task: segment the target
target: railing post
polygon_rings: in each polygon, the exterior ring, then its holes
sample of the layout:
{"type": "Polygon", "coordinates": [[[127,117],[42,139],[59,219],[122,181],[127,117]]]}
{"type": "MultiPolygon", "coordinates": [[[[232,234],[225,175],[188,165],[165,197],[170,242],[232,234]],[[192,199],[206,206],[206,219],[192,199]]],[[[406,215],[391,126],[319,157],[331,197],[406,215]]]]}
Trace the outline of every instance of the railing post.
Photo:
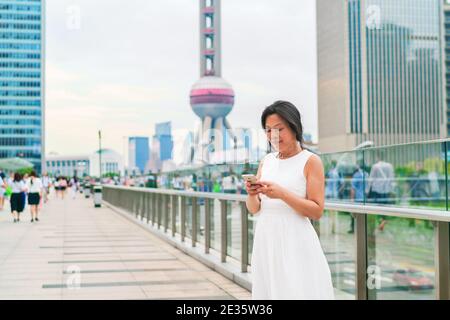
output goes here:
{"type": "Polygon", "coordinates": [[[181,214],[180,218],[181,228],[181,241],[183,242],[185,241],[186,229],[186,198],[185,196],[181,196],[181,214]]]}
{"type": "Polygon", "coordinates": [[[221,262],[226,262],[227,248],[227,201],[225,200],[220,200],[221,204],[221,262]]]}
{"type": "Polygon", "coordinates": [[[144,216],[144,197],[145,193],[141,191],[138,192],[139,202],[139,220],[142,221],[144,216]]]}
{"type": "Polygon", "coordinates": [[[356,214],[352,213],[355,219],[355,226],[356,256],[356,300],[368,300],[367,281],[367,218],[367,214],[356,214]]]}
{"type": "Polygon", "coordinates": [[[160,229],[162,222],[162,196],[163,195],[159,194],[157,196],[157,225],[158,229],[160,229]]]}
{"type": "Polygon", "coordinates": [[[135,203],[134,194],[130,189],[129,193],[130,203],[129,201],[130,210],[131,214],[135,214],[135,203]]]}
{"type": "Polygon", "coordinates": [[[140,202],[141,198],[141,196],[139,191],[134,191],[135,196],[136,200],[136,215],[138,219],[140,219],[141,203],[140,204],[141,200],[140,202]]]}
{"type": "Polygon", "coordinates": [[[211,226],[210,216],[211,206],[211,201],[209,198],[205,198],[205,253],[208,254],[209,254],[210,245],[211,241],[211,236],[210,238],[211,232],[210,233],[211,226]]]}
{"type": "Polygon", "coordinates": [[[126,194],[126,190],[122,190],[121,195],[120,197],[121,201],[119,204],[119,206],[121,209],[125,209],[127,200],[126,194]]]}
{"type": "Polygon", "coordinates": [[[196,246],[197,238],[197,220],[198,202],[198,198],[196,197],[192,197],[192,220],[192,247],[194,247],[196,246]]]}
{"type": "Polygon", "coordinates": [[[156,220],[157,202],[157,195],[156,193],[152,193],[151,200],[152,198],[152,226],[155,226],[156,220]]]}
{"type": "Polygon", "coordinates": [[[171,218],[172,216],[171,222],[172,228],[171,226],[172,232],[172,237],[175,237],[176,229],[176,221],[177,203],[178,203],[176,195],[172,195],[171,198],[171,218]]]}
{"type": "Polygon", "coordinates": [[[141,195],[139,191],[137,191],[135,192],[136,200],[136,210],[137,218],[140,219],[141,217],[141,195]]]}
{"type": "Polygon", "coordinates": [[[436,288],[435,292],[437,300],[450,300],[450,248],[449,223],[447,222],[438,221],[434,223],[435,227],[435,276],[436,288]]]}
{"type": "Polygon", "coordinates": [[[128,206],[127,210],[131,213],[129,214],[134,214],[134,210],[133,205],[134,201],[133,196],[133,194],[130,189],[127,193],[128,193],[128,206]]]}
{"type": "Polygon", "coordinates": [[[145,199],[146,203],[146,220],[147,224],[149,224],[150,218],[150,206],[151,208],[150,196],[151,194],[150,193],[146,193],[145,199]]]}
{"type": "Polygon", "coordinates": [[[240,203],[241,207],[241,272],[243,272],[244,273],[248,271],[248,213],[245,201],[240,203]]]}
{"type": "Polygon", "coordinates": [[[163,202],[164,224],[164,232],[167,233],[168,227],[169,208],[169,196],[167,195],[163,195],[163,202]]]}
{"type": "Polygon", "coordinates": [[[141,191],[142,210],[141,211],[141,220],[143,221],[145,219],[146,213],[146,193],[143,191],[141,191]]]}
{"type": "Polygon", "coordinates": [[[139,201],[138,203],[139,196],[138,198],[139,194],[140,193],[133,191],[130,192],[133,194],[134,201],[133,202],[133,210],[137,219],[139,216],[139,201]]]}

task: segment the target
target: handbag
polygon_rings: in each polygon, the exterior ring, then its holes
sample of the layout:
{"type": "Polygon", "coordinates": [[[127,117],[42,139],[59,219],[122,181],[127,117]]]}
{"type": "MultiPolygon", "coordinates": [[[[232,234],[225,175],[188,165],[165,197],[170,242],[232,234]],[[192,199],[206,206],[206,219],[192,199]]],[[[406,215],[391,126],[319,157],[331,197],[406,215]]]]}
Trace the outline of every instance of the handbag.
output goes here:
{"type": "Polygon", "coordinates": [[[5,190],[5,195],[8,197],[10,197],[12,193],[12,188],[11,186],[7,186],[5,190]]]}

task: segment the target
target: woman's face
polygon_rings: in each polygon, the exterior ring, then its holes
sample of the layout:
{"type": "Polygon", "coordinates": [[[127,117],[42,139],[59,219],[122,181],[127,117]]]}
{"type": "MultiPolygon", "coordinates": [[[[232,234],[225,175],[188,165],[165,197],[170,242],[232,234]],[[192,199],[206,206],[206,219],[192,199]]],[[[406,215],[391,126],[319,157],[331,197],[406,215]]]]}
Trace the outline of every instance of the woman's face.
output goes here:
{"type": "Polygon", "coordinates": [[[280,117],[276,113],[267,117],[265,126],[265,130],[268,140],[276,151],[283,153],[291,149],[293,145],[297,144],[296,136],[287,123],[280,117]]]}

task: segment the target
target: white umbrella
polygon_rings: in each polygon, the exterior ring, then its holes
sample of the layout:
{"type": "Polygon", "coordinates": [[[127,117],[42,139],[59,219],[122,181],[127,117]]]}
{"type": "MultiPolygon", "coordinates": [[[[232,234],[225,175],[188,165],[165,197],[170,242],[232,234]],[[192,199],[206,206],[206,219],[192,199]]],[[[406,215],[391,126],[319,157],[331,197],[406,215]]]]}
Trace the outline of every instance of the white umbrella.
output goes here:
{"type": "Polygon", "coordinates": [[[18,158],[8,158],[4,159],[0,159],[0,169],[6,170],[9,171],[13,171],[27,168],[31,168],[35,165],[29,161],[24,159],[18,158]]]}

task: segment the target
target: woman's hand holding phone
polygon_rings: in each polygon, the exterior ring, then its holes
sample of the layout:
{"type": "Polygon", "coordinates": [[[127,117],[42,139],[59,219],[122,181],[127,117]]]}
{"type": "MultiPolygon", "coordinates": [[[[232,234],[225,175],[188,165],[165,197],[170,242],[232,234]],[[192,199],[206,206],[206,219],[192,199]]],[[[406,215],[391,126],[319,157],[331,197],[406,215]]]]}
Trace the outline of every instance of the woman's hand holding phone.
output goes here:
{"type": "Polygon", "coordinates": [[[263,186],[263,185],[259,183],[257,177],[253,175],[243,175],[243,177],[246,181],[246,188],[247,192],[250,196],[254,196],[259,194],[260,192],[261,194],[261,189],[263,186]]]}
{"type": "Polygon", "coordinates": [[[248,194],[248,195],[253,196],[258,195],[263,190],[261,190],[263,186],[260,184],[253,184],[249,182],[246,182],[246,190],[248,194]]]}

